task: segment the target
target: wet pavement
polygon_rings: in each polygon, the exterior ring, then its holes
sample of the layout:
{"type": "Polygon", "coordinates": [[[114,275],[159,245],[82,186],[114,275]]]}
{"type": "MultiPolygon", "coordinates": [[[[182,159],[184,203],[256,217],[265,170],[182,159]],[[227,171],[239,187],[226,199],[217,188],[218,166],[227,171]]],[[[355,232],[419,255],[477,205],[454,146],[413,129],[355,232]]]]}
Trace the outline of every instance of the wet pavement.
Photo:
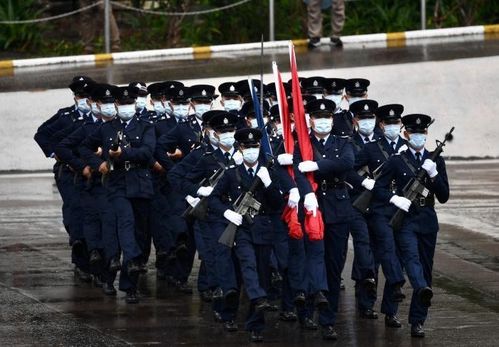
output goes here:
{"type": "MultiPolygon", "coordinates": [[[[196,292],[190,297],[156,280],[152,258],[149,272],[140,282],[141,302],[137,305],[126,305],[122,292],[116,298],[104,297],[99,289],[74,279],[66,235],[61,223],[60,202],[50,174],[29,174],[25,175],[0,175],[0,346],[29,345],[52,346],[56,345],[91,346],[148,345],[184,346],[236,346],[247,345],[247,336],[242,329],[246,305],[244,303],[238,317],[240,332],[227,335],[219,324],[213,322],[208,305],[201,302],[196,292]]],[[[403,329],[385,329],[382,318],[375,321],[364,320],[356,316],[353,283],[348,279],[340,301],[341,311],[337,326],[340,336],[337,346],[497,346],[499,316],[499,161],[450,161],[448,166],[451,188],[451,200],[438,208],[441,227],[435,260],[435,295],[426,326],[427,337],[423,340],[411,339],[406,321],[408,300],[402,304],[399,315],[404,321],[403,329]]],[[[302,332],[298,324],[280,322],[276,313],[269,313],[265,345],[284,346],[324,346],[333,344],[321,341],[319,332],[302,332]]],[[[344,277],[349,278],[352,257],[351,248],[344,277]]],[[[192,275],[190,282],[195,284],[196,277],[192,275]]],[[[404,293],[411,293],[408,285],[404,293]]]]}
{"type": "MultiPolygon", "coordinates": [[[[135,80],[140,76],[141,81],[180,80],[229,76],[259,75],[262,61],[265,73],[272,73],[271,62],[275,59],[279,64],[281,71],[289,71],[289,61],[287,48],[265,53],[263,60],[259,56],[260,52],[239,52],[216,54],[194,60],[189,56],[176,60],[142,60],[138,62],[114,63],[107,63],[99,65],[63,66],[52,66],[44,68],[28,68],[16,70],[15,75],[2,75],[0,69],[0,92],[23,91],[65,88],[76,72],[89,76],[99,81],[116,84],[123,84],[135,80]]],[[[483,40],[470,37],[459,37],[436,40],[421,40],[404,47],[387,47],[383,44],[355,45],[342,49],[325,46],[311,52],[304,48],[297,49],[297,59],[301,73],[308,70],[344,68],[418,62],[437,61],[494,56],[499,54],[499,38],[483,40]]]]}

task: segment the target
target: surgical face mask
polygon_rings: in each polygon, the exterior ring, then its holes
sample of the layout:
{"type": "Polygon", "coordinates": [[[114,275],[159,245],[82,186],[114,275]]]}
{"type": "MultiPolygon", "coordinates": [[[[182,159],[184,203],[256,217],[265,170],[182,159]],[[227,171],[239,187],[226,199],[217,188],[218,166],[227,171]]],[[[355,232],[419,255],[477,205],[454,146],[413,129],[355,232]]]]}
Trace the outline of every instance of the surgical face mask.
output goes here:
{"type": "Polygon", "coordinates": [[[166,110],[166,109],[162,101],[153,101],[153,107],[154,111],[158,114],[164,114],[166,110]]]}
{"type": "Polygon", "coordinates": [[[282,124],[277,124],[276,127],[276,132],[278,136],[282,136],[283,134],[283,128],[282,124]]]}
{"type": "MultiPolygon", "coordinates": [[[[250,124],[251,128],[258,128],[259,126],[258,127],[258,122],[256,118],[254,118],[250,120],[250,124]]],[[[268,117],[263,117],[264,124],[265,126],[268,122],[268,117]]]]}
{"type": "Polygon", "coordinates": [[[317,98],[316,99],[320,100],[318,99],[323,99],[323,94],[312,94],[312,95],[317,98]]]}
{"type": "Polygon", "coordinates": [[[98,115],[100,115],[100,111],[96,102],[92,102],[91,105],[91,110],[93,114],[97,116],[98,115]]]}
{"type": "Polygon", "coordinates": [[[377,121],[373,118],[371,119],[361,119],[358,121],[359,131],[361,135],[367,136],[371,135],[373,133],[376,122],[377,121]]]}
{"type": "Polygon", "coordinates": [[[258,159],[260,150],[259,148],[247,148],[242,150],[243,160],[251,164],[255,163],[258,159]]]}
{"type": "Polygon", "coordinates": [[[316,133],[322,135],[324,135],[330,133],[332,129],[332,119],[330,118],[316,118],[318,119],[314,119],[314,124],[313,128],[316,133]]]}
{"type": "Polygon", "coordinates": [[[393,141],[394,140],[399,136],[400,132],[400,125],[398,124],[387,124],[389,125],[384,125],[384,136],[393,141]]]}
{"type": "Polygon", "coordinates": [[[219,144],[222,145],[227,148],[232,148],[235,141],[234,134],[235,136],[235,132],[224,132],[226,133],[222,133],[218,134],[219,140],[219,144]]]}
{"type": "Polygon", "coordinates": [[[362,97],[350,97],[348,100],[349,105],[351,105],[355,102],[360,100],[364,100],[363,99],[362,97]]]}
{"type": "Polygon", "coordinates": [[[212,130],[208,130],[208,134],[210,143],[215,147],[217,147],[219,143],[219,139],[215,136],[215,131],[211,129],[212,130]]]}
{"type": "Polygon", "coordinates": [[[108,103],[104,104],[101,104],[100,107],[100,113],[105,117],[109,118],[113,118],[116,116],[117,110],[116,112],[116,107],[114,103],[108,103]]]}
{"type": "Polygon", "coordinates": [[[137,110],[141,110],[146,107],[147,99],[147,97],[137,97],[136,102],[136,108],[137,110]]]}
{"type": "Polygon", "coordinates": [[[268,102],[270,106],[271,107],[278,104],[278,101],[270,98],[269,97],[268,102]]]}
{"type": "Polygon", "coordinates": [[[189,104],[175,104],[177,105],[173,105],[173,112],[177,119],[182,119],[188,116],[189,112],[189,104]]]}
{"type": "Polygon", "coordinates": [[[194,107],[197,118],[201,119],[203,114],[211,109],[211,104],[196,104],[194,107]]]}
{"type": "Polygon", "coordinates": [[[416,150],[419,150],[423,148],[425,144],[426,140],[426,134],[418,133],[414,133],[409,135],[409,143],[412,148],[416,150]]]}
{"type": "Polygon", "coordinates": [[[118,105],[118,117],[122,120],[127,121],[131,119],[132,119],[135,114],[136,110],[135,109],[135,104],[128,104],[126,105],[118,105]]]}
{"type": "Polygon", "coordinates": [[[337,109],[341,108],[341,104],[343,96],[340,94],[332,94],[330,95],[326,95],[325,98],[326,99],[330,100],[334,102],[336,106],[336,110],[337,109]]]}
{"type": "Polygon", "coordinates": [[[76,101],[76,105],[79,111],[80,111],[83,113],[87,113],[91,110],[91,106],[89,105],[88,100],[87,98],[81,98],[83,99],[79,99],[76,101]]]}
{"type": "Polygon", "coordinates": [[[241,106],[241,102],[240,100],[230,99],[226,99],[228,100],[224,100],[224,108],[226,111],[239,110],[240,110],[241,106]]]}

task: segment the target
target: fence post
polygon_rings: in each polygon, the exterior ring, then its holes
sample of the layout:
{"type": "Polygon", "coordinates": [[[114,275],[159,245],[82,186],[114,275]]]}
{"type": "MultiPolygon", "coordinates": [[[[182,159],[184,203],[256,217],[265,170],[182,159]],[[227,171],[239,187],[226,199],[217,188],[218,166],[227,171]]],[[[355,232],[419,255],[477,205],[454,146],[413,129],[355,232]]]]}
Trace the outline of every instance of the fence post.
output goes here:
{"type": "Polygon", "coordinates": [[[420,0],[421,16],[421,30],[426,30],[426,0],[420,0]]]}
{"type": "Polygon", "coordinates": [[[269,41],[275,41],[275,33],[274,10],[274,0],[270,0],[269,3],[269,41]]]}
{"type": "Polygon", "coordinates": [[[110,36],[110,4],[109,0],[105,0],[104,3],[104,33],[105,49],[105,53],[111,53],[110,36]]]}

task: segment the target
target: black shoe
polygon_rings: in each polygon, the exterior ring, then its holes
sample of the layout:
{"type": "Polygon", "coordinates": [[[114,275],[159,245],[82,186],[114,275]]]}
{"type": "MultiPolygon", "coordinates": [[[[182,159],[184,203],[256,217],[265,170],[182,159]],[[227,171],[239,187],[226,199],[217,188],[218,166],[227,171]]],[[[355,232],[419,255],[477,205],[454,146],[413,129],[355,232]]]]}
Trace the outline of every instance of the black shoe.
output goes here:
{"type": "Polygon", "coordinates": [[[254,307],[255,312],[258,313],[268,311],[271,307],[270,303],[264,298],[260,298],[256,300],[254,307]]]}
{"type": "Polygon", "coordinates": [[[400,328],[402,325],[400,321],[396,315],[392,316],[386,315],[385,318],[385,326],[387,327],[396,328],[400,328]]]}
{"type": "Polygon", "coordinates": [[[108,296],[116,296],[117,293],[115,287],[114,289],[114,285],[111,283],[104,283],[102,289],[104,294],[108,296]]]}
{"type": "Polygon", "coordinates": [[[320,291],[315,295],[314,302],[314,306],[320,311],[327,309],[329,307],[329,303],[326,297],[322,291],[320,291]]]}
{"type": "Polygon", "coordinates": [[[424,331],[423,324],[422,323],[418,323],[416,324],[412,324],[411,327],[411,335],[412,337],[423,338],[425,337],[425,333],[424,331]]]}
{"type": "Polygon", "coordinates": [[[293,300],[294,304],[297,308],[304,308],[306,304],[306,296],[304,292],[298,292],[294,298],[293,300]]]}
{"type": "Polygon", "coordinates": [[[200,297],[203,302],[210,302],[212,301],[212,297],[213,295],[212,291],[208,289],[208,290],[203,291],[199,292],[200,297]]]}
{"type": "Polygon", "coordinates": [[[331,44],[336,47],[340,48],[343,47],[343,43],[341,39],[338,37],[331,37],[330,40],[331,44]]]}
{"type": "Polygon", "coordinates": [[[266,310],[269,312],[278,312],[280,310],[279,306],[271,303],[269,303],[269,308],[266,310]]]}
{"type": "Polygon", "coordinates": [[[367,278],[363,280],[363,284],[365,288],[370,295],[374,293],[375,295],[377,286],[376,281],[374,278],[367,278]]]}
{"type": "Polygon", "coordinates": [[[140,263],[139,266],[139,273],[144,274],[146,274],[148,271],[147,264],[144,263],[140,263]]]}
{"type": "Polygon", "coordinates": [[[137,292],[134,290],[130,290],[126,292],[126,296],[125,300],[127,304],[135,304],[139,302],[138,295],[137,297],[137,292]]]}
{"type": "Polygon", "coordinates": [[[156,268],[163,268],[167,266],[168,264],[168,252],[164,251],[158,251],[156,254],[156,259],[155,264],[156,268]]]}
{"type": "Polygon", "coordinates": [[[193,289],[192,288],[188,283],[189,282],[183,282],[177,281],[177,282],[176,286],[179,291],[185,294],[191,294],[193,293],[193,289]]]}
{"type": "Polygon", "coordinates": [[[102,257],[100,253],[97,249],[95,249],[91,251],[89,257],[89,264],[93,266],[98,265],[101,261],[102,263],[102,257]]]}
{"type": "Polygon", "coordinates": [[[378,319],[378,315],[377,312],[371,309],[367,309],[365,310],[359,311],[359,314],[361,318],[370,319],[378,319]]]}
{"type": "Polygon", "coordinates": [[[308,42],[308,48],[310,49],[314,49],[320,47],[321,43],[320,41],[320,37],[316,37],[314,38],[310,38],[308,42]]]}
{"type": "Polygon", "coordinates": [[[289,322],[293,322],[297,321],[297,315],[292,311],[282,311],[281,313],[280,311],[279,319],[282,321],[289,322]]]}
{"type": "Polygon", "coordinates": [[[79,280],[83,282],[90,283],[92,280],[92,276],[88,273],[84,271],[77,267],[75,267],[75,271],[74,269],[75,275],[79,280]]]}
{"type": "Polygon", "coordinates": [[[237,307],[239,300],[239,295],[240,297],[239,291],[238,291],[234,289],[231,289],[227,291],[223,297],[224,301],[224,306],[225,306],[232,309],[237,307]]]}
{"type": "Polygon", "coordinates": [[[325,326],[323,327],[322,328],[322,336],[323,340],[337,340],[338,336],[333,326],[325,326]]]}
{"type": "Polygon", "coordinates": [[[188,248],[186,244],[184,243],[178,244],[175,250],[175,254],[176,258],[183,260],[188,258],[188,248]]]}
{"type": "Polygon", "coordinates": [[[222,300],[223,298],[223,292],[221,288],[219,287],[217,287],[212,293],[212,300],[214,301],[218,300],[222,300]]]}
{"type": "Polygon", "coordinates": [[[393,301],[396,302],[402,302],[406,297],[407,296],[403,293],[400,285],[396,285],[394,289],[393,297],[393,301]]]}
{"type": "Polygon", "coordinates": [[[112,258],[109,265],[109,271],[114,273],[121,270],[121,264],[119,258],[112,258]]]}
{"type": "Polygon", "coordinates": [[[129,276],[132,276],[137,274],[140,273],[140,264],[136,263],[138,262],[130,261],[127,266],[127,272],[129,276]]]}
{"type": "Polygon", "coordinates": [[[226,321],[223,323],[224,329],[225,331],[230,332],[234,332],[238,331],[238,325],[232,320],[228,320],[230,321],[226,321]]]}
{"type": "Polygon", "coordinates": [[[281,288],[282,286],[283,279],[281,275],[278,271],[273,271],[271,274],[271,286],[274,288],[281,288]]]}
{"type": "Polygon", "coordinates": [[[249,334],[249,341],[253,343],[259,343],[263,342],[263,336],[261,333],[261,332],[254,331],[250,331],[249,334]]]}
{"type": "Polygon", "coordinates": [[[419,289],[417,294],[422,305],[426,307],[430,307],[431,305],[431,300],[433,296],[433,292],[431,288],[427,287],[425,287],[419,289]]]}
{"type": "Polygon", "coordinates": [[[307,317],[300,321],[301,328],[305,330],[316,330],[318,329],[318,325],[310,318],[307,317]]]}
{"type": "Polygon", "coordinates": [[[340,286],[340,290],[345,290],[345,285],[344,280],[345,279],[341,278],[340,286]]]}
{"type": "Polygon", "coordinates": [[[214,311],[214,317],[213,315],[214,321],[218,323],[223,322],[223,321],[222,317],[220,313],[216,311],[214,311]]]}
{"type": "Polygon", "coordinates": [[[98,288],[102,288],[103,287],[103,283],[99,276],[94,275],[93,278],[93,282],[94,286],[98,288]]]}
{"type": "Polygon", "coordinates": [[[85,243],[81,240],[74,240],[71,245],[73,254],[79,257],[85,257],[87,253],[87,249],[85,243]]]}

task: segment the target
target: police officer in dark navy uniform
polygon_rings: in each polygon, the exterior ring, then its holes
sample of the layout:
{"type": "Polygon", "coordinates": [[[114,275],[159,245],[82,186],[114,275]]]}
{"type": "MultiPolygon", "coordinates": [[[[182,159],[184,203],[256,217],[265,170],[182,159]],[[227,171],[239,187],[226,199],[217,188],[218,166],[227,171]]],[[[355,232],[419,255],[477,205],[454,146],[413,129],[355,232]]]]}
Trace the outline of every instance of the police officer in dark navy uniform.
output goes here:
{"type": "Polygon", "coordinates": [[[227,111],[235,114],[238,116],[237,127],[238,129],[246,127],[246,123],[244,118],[240,112],[242,106],[244,102],[236,82],[225,82],[219,85],[218,90],[221,95],[220,103],[223,108],[227,111]]]}
{"type": "MultiPolygon", "coordinates": [[[[369,80],[358,78],[350,79],[345,81],[345,98],[350,105],[359,100],[366,99],[367,97],[367,89],[370,84],[369,80]]],[[[353,119],[353,115],[350,111],[345,109],[335,113],[334,118],[333,132],[335,135],[345,137],[352,136],[354,132],[353,119]]]]}
{"type": "Polygon", "coordinates": [[[229,222],[239,227],[236,234],[235,245],[235,252],[239,260],[243,280],[250,303],[249,313],[246,320],[246,329],[250,334],[250,342],[263,342],[262,332],[265,326],[264,312],[271,307],[267,299],[269,286],[270,272],[270,259],[274,229],[270,215],[273,211],[278,210],[284,202],[277,178],[267,168],[260,155],[260,142],[262,135],[261,130],[248,128],[238,130],[235,135],[243,155],[243,164],[227,171],[215,188],[212,193],[211,205],[215,214],[222,215],[229,222]],[[230,201],[236,201],[238,197],[249,189],[255,179],[261,180],[261,187],[254,192],[254,196],[261,204],[258,215],[254,216],[254,223],[250,225],[244,220],[242,215],[234,211],[230,201]]]}
{"type": "MultiPolygon", "coordinates": [[[[381,265],[385,278],[385,283],[380,311],[385,314],[385,323],[387,327],[397,328],[402,327],[397,316],[398,305],[405,297],[401,290],[401,288],[405,282],[399,257],[396,251],[392,228],[389,224],[389,220],[396,210],[394,206],[373,196],[369,209],[369,213],[366,216],[371,234],[371,242],[376,262],[381,265]]],[[[390,104],[379,107],[375,112],[380,121],[380,125],[383,135],[375,141],[370,141],[364,145],[361,151],[356,153],[356,170],[364,171],[367,165],[370,179],[362,177],[363,183],[362,187],[372,191],[374,174],[378,175],[382,168],[391,156],[395,155],[406,147],[406,141],[400,136],[401,118],[404,108],[401,104],[390,104]]],[[[372,296],[371,300],[373,305],[376,298],[372,296]]],[[[392,183],[390,189],[395,190],[392,183]]]]}
{"type": "Polygon", "coordinates": [[[433,260],[439,226],[434,206],[435,198],[441,203],[447,202],[449,195],[449,186],[444,159],[439,155],[434,162],[430,157],[431,153],[425,147],[427,131],[433,120],[428,115],[418,114],[412,114],[402,117],[402,122],[405,128],[404,135],[408,142],[409,149],[391,157],[383,167],[381,174],[374,187],[374,192],[381,200],[407,212],[404,219],[401,229],[395,232],[395,239],[405,269],[413,290],[409,314],[409,322],[411,326],[411,336],[416,337],[425,337],[425,332],[423,327],[433,295],[432,288],[432,274],[433,260]],[[402,188],[423,169],[426,173],[422,183],[427,188],[426,195],[422,195],[413,203],[403,196],[402,188]],[[393,179],[397,188],[396,194],[392,192],[390,188],[393,179]]]}
{"type": "Polygon", "coordinates": [[[128,87],[133,89],[134,93],[137,95],[136,102],[136,107],[137,117],[142,120],[146,120],[146,121],[150,120],[150,116],[149,112],[147,108],[149,91],[145,83],[145,82],[135,81],[129,83],[128,87]]]}
{"type": "MultiPolygon", "coordinates": [[[[335,136],[331,133],[333,125],[333,113],[336,107],[333,101],[323,99],[313,101],[307,104],[307,111],[310,115],[311,130],[310,139],[314,152],[314,160],[302,161],[299,148],[295,146],[295,179],[303,198],[305,210],[315,215],[319,206],[322,213],[324,224],[324,237],[325,261],[328,285],[327,300],[323,301],[322,297],[318,305],[320,310],[319,322],[322,327],[322,335],[324,339],[329,340],[337,339],[337,334],[334,328],[336,321],[342,271],[345,259],[344,250],[348,241],[350,223],[353,213],[348,191],[345,181],[348,172],[354,167],[354,153],[350,140],[335,136]],[[308,172],[314,172],[314,181],[318,184],[317,197],[305,175],[308,172]]],[[[322,291],[319,299],[323,295],[322,291]]]]}
{"type": "Polygon", "coordinates": [[[301,84],[304,91],[304,95],[311,95],[315,96],[316,99],[323,99],[325,86],[326,82],[326,78],[320,76],[316,76],[303,79],[302,83],[301,84]]]}
{"type": "Polygon", "coordinates": [[[108,195],[109,200],[116,212],[119,239],[123,254],[123,262],[120,278],[119,289],[126,292],[126,303],[138,303],[137,288],[138,274],[140,270],[142,250],[148,231],[148,219],[150,200],[153,194],[153,186],[149,167],[155,147],[154,128],[147,122],[139,120],[136,116],[135,103],[136,96],[132,88],[126,87],[121,87],[116,89],[117,118],[112,121],[104,123],[98,130],[83,142],[80,151],[93,170],[97,171],[106,176],[108,195]],[[111,148],[117,136],[122,140],[116,151],[111,148]],[[102,150],[102,157],[98,157],[95,153],[100,146],[102,150]]]}
{"type": "Polygon", "coordinates": [[[344,91],[346,80],[339,78],[326,78],[324,84],[324,98],[335,102],[336,108],[335,113],[340,112],[342,105],[344,97],[344,91]]]}

